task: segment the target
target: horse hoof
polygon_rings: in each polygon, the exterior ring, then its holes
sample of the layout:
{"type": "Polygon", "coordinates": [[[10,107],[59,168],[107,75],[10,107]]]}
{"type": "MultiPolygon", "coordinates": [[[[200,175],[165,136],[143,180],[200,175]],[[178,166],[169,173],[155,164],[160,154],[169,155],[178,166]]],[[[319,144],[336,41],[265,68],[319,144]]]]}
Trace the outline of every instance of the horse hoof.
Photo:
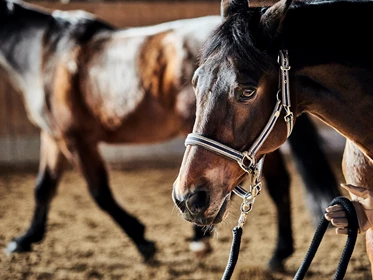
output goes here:
{"type": "Polygon", "coordinates": [[[16,240],[12,240],[8,245],[7,248],[4,249],[4,253],[8,254],[20,252],[27,252],[31,251],[31,246],[29,245],[23,245],[16,240]]]}
{"type": "Polygon", "coordinates": [[[203,239],[196,241],[194,241],[190,242],[189,247],[190,251],[194,253],[197,258],[202,258],[212,252],[212,248],[208,238],[203,238],[203,239]]]}
{"type": "Polygon", "coordinates": [[[285,268],[282,261],[276,260],[277,259],[272,259],[268,262],[267,267],[267,269],[272,272],[285,272],[285,268]]]}
{"type": "Polygon", "coordinates": [[[147,241],[147,242],[142,244],[138,246],[138,248],[143,257],[144,262],[150,262],[153,258],[155,254],[156,250],[156,247],[154,242],[147,241]]]}

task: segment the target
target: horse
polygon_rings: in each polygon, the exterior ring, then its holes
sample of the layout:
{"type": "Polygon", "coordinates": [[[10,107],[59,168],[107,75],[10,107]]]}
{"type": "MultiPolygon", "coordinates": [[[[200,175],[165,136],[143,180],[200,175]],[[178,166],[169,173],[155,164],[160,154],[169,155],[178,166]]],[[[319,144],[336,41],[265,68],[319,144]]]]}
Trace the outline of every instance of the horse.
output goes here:
{"type": "MultiPolygon", "coordinates": [[[[222,22],[207,40],[200,54],[199,65],[192,80],[196,96],[196,117],[192,134],[187,135],[185,151],[178,176],[173,185],[172,197],[185,220],[202,225],[215,225],[225,219],[230,205],[231,194],[244,178],[251,178],[251,187],[247,192],[254,200],[260,189],[260,166],[268,155],[282,146],[292,132],[293,127],[304,114],[312,114],[346,138],[342,161],[342,169],[346,184],[342,185],[349,191],[359,222],[360,233],[366,232],[367,255],[373,265],[372,193],[373,155],[373,59],[371,52],[373,44],[368,35],[373,22],[371,16],[373,1],[302,1],[282,0],[269,7],[253,7],[247,0],[224,0],[220,3],[222,22]]],[[[348,224],[340,205],[335,210],[328,207],[326,215],[340,234],[346,233],[348,224]]]]}
{"type": "MultiPolygon", "coordinates": [[[[179,136],[185,136],[192,131],[196,110],[196,101],[190,81],[197,66],[196,60],[203,42],[221,21],[220,15],[180,20],[150,26],[118,29],[88,13],[81,11],[47,11],[37,6],[18,1],[0,0],[0,64],[14,86],[22,96],[30,121],[41,130],[40,162],[35,189],[35,206],[30,225],[26,232],[9,242],[7,253],[30,251],[34,243],[42,241],[45,235],[49,209],[66,166],[69,162],[81,172],[87,183],[90,194],[100,209],[106,212],[131,239],[145,262],[151,261],[156,253],[155,241],[145,239],[145,226],[138,218],[128,214],[124,208],[117,203],[110,190],[107,168],[97,148],[98,143],[121,144],[132,143],[143,144],[161,142],[179,136]]],[[[327,203],[338,191],[334,175],[320,146],[318,133],[309,117],[305,115],[304,126],[299,127],[297,138],[290,139],[290,145],[301,167],[311,211],[321,213],[327,203]],[[300,159],[303,153],[312,153],[319,160],[318,165],[307,159],[300,159]]],[[[269,191],[278,211],[278,246],[271,260],[272,267],[281,267],[283,260],[293,252],[289,191],[290,179],[280,151],[276,151],[266,162],[265,175],[269,191]]],[[[193,242],[206,238],[210,233],[198,226],[194,226],[195,234],[193,242]]]]}

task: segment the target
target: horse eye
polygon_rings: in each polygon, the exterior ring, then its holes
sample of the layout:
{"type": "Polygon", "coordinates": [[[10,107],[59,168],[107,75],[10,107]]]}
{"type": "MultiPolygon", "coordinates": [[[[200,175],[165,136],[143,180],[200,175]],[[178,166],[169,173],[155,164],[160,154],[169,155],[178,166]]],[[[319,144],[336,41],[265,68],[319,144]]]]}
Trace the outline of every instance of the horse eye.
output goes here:
{"type": "Polygon", "coordinates": [[[256,92],[256,88],[252,87],[243,88],[241,87],[237,87],[235,90],[235,95],[236,99],[240,102],[243,102],[249,100],[254,97],[254,96],[256,92]]]}

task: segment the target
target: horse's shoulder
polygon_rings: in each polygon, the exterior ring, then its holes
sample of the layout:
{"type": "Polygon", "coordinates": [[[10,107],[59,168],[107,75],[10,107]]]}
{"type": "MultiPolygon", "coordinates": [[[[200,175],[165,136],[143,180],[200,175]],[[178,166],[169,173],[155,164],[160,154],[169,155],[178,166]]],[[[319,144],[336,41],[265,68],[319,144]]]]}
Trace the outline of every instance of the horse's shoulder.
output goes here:
{"type": "Polygon", "coordinates": [[[177,77],[180,69],[180,53],[182,49],[182,45],[181,42],[173,30],[167,30],[145,37],[140,47],[138,53],[137,65],[139,78],[141,81],[145,92],[154,96],[161,97],[175,85],[178,81],[177,77]]]}
{"type": "Polygon", "coordinates": [[[81,50],[84,46],[96,36],[102,33],[114,31],[114,28],[99,20],[92,14],[80,10],[72,11],[60,11],[56,10],[52,15],[52,19],[44,35],[43,42],[43,67],[46,76],[52,76],[55,71],[54,70],[61,64],[67,65],[69,69],[77,67],[72,67],[70,66],[77,63],[77,50],[81,50]]]}

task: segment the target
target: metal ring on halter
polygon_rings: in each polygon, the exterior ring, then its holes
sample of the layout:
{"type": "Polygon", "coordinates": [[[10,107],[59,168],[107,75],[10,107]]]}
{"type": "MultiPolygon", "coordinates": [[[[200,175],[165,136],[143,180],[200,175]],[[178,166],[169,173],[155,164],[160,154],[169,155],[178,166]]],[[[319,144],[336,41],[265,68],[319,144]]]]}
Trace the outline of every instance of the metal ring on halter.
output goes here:
{"type": "Polygon", "coordinates": [[[248,213],[253,209],[253,204],[255,200],[255,198],[251,201],[246,203],[244,202],[241,204],[240,209],[241,213],[247,214],[248,213]]]}
{"type": "Polygon", "coordinates": [[[288,122],[293,122],[294,117],[292,112],[288,110],[288,109],[284,107],[284,108],[287,113],[284,117],[285,122],[290,123],[288,122]]]}
{"type": "Polygon", "coordinates": [[[276,94],[276,97],[277,101],[282,101],[280,97],[278,96],[282,93],[281,89],[279,89],[276,94]]]}

